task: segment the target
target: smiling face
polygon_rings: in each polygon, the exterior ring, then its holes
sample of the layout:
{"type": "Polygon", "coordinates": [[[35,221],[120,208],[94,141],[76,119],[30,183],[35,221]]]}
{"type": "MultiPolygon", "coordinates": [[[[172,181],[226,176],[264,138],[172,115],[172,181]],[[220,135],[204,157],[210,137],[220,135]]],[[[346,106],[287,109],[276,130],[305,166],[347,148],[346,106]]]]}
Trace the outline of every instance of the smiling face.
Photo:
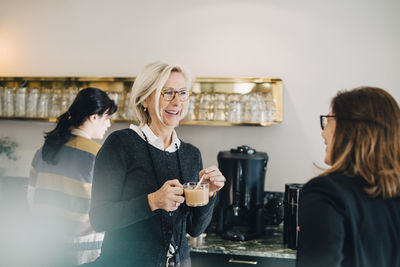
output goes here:
{"type": "MultiPolygon", "coordinates": [[[[325,157],[324,162],[329,165],[332,165],[331,159],[333,144],[334,135],[336,127],[336,118],[334,117],[329,117],[327,118],[328,122],[323,131],[322,134],[323,139],[326,146],[326,153],[325,157]]],[[[331,111],[328,115],[334,115],[331,111]]]]}
{"type": "MultiPolygon", "coordinates": [[[[161,123],[157,116],[156,111],[156,103],[155,99],[156,95],[156,92],[154,92],[145,100],[144,104],[148,109],[149,114],[151,118],[150,128],[155,129],[160,129],[167,128],[170,130],[172,130],[179,125],[180,120],[182,119],[183,115],[187,102],[187,100],[182,103],[179,99],[178,94],[170,101],[165,100],[163,96],[160,94],[159,103],[159,111],[160,117],[163,123],[161,123]]],[[[179,91],[186,88],[186,81],[183,75],[179,72],[171,72],[170,76],[164,85],[163,89],[169,88],[175,91],[179,91]]]]}

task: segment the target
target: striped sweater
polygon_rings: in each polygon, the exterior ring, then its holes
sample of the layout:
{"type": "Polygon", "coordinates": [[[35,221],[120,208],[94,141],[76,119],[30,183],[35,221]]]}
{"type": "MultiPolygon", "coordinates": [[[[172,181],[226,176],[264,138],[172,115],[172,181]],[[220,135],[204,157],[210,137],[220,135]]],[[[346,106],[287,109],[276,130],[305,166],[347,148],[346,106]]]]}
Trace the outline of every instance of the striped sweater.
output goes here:
{"type": "Polygon", "coordinates": [[[88,215],[90,204],[94,163],[97,153],[100,149],[100,145],[89,139],[78,136],[73,136],[67,143],[62,146],[57,156],[60,159],[56,165],[46,163],[42,158],[42,148],[37,151],[32,162],[28,192],[28,202],[32,211],[37,213],[39,212],[45,214],[46,218],[55,219],[56,218],[66,224],[68,231],[67,235],[74,237],[84,235],[93,231],[90,225],[88,215]]]}

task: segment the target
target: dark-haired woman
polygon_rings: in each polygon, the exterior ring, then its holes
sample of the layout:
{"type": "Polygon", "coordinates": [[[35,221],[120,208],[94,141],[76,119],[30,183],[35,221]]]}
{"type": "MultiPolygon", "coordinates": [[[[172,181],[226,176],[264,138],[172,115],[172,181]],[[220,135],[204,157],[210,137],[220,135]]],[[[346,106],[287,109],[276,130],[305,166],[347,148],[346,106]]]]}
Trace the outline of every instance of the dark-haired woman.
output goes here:
{"type": "Polygon", "coordinates": [[[400,108],[391,95],[379,88],[364,87],[338,93],[332,100],[330,113],[321,117],[322,135],[326,145],[326,153],[325,162],[332,167],[316,178],[308,182],[303,188],[300,200],[299,222],[300,226],[297,267],[329,267],[333,266],[364,267],[400,267],[400,108]]]}
{"type": "Polygon", "coordinates": [[[28,190],[28,201],[31,211],[40,220],[36,220],[40,225],[35,229],[39,232],[44,231],[46,238],[37,245],[49,251],[38,253],[38,263],[44,266],[75,266],[81,263],[91,261],[97,257],[102,239],[102,234],[96,234],[90,224],[88,214],[90,205],[93,169],[96,155],[101,146],[91,139],[102,139],[105,133],[110,126],[110,116],[116,112],[117,107],[104,91],[90,87],[80,91],[67,111],[58,117],[55,129],[46,133],[44,145],[37,151],[32,162],[31,172],[28,190]]]}

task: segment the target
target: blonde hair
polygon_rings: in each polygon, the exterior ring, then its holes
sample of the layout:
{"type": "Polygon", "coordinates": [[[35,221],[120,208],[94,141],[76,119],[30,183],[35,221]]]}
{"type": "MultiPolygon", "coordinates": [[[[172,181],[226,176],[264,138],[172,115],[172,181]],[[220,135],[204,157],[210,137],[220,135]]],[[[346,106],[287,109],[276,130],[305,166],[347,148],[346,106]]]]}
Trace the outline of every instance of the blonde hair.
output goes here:
{"type": "MultiPolygon", "coordinates": [[[[187,89],[190,90],[192,81],[190,73],[180,65],[169,64],[157,61],[150,64],[146,65],[139,75],[136,78],[131,90],[130,107],[134,112],[139,121],[140,126],[151,123],[151,119],[148,112],[144,110],[142,103],[144,101],[155,91],[155,104],[156,110],[155,110],[157,117],[162,124],[163,122],[159,113],[159,101],[162,89],[172,72],[181,73],[185,80],[187,89]]],[[[186,115],[188,107],[187,104],[182,115],[182,118],[186,115]]]]}
{"type": "Polygon", "coordinates": [[[350,176],[360,175],[366,180],[369,186],[364,190],[373,197],[391,198],[400,196],[400,109],[397,103],[391,95],[382,89],[371,87],[360,87],[352,90],[339,92],[336,97],[333,98],[331,103],[332,111],[336,117],[336,127],[333,140],[333,148],[331,154],[331,159],[332,167],[320,175],[325,175],[336,172],[342,172],[350,176]]]}

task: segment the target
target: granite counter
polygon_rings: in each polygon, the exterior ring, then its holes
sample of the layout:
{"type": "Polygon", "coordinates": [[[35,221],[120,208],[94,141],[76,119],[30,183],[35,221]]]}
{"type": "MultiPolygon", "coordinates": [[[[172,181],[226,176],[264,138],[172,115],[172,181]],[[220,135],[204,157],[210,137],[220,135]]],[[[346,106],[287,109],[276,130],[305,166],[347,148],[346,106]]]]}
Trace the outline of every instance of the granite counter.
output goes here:
{"type": "Polygon", "coordinates": [[[205,234],[197,238],[190,238],[188,239],[191,252],[201,253],[224,254],[232,255],[251,256],[271,258],[275,258],[296,259],[296,251],[288,248],[283,243],[283,236],[282,229],[278,227],[267,227],[266,230],[265,236],[261,238],[247,241],[232,241],[226,240],[215,234],[205,234]]]}

